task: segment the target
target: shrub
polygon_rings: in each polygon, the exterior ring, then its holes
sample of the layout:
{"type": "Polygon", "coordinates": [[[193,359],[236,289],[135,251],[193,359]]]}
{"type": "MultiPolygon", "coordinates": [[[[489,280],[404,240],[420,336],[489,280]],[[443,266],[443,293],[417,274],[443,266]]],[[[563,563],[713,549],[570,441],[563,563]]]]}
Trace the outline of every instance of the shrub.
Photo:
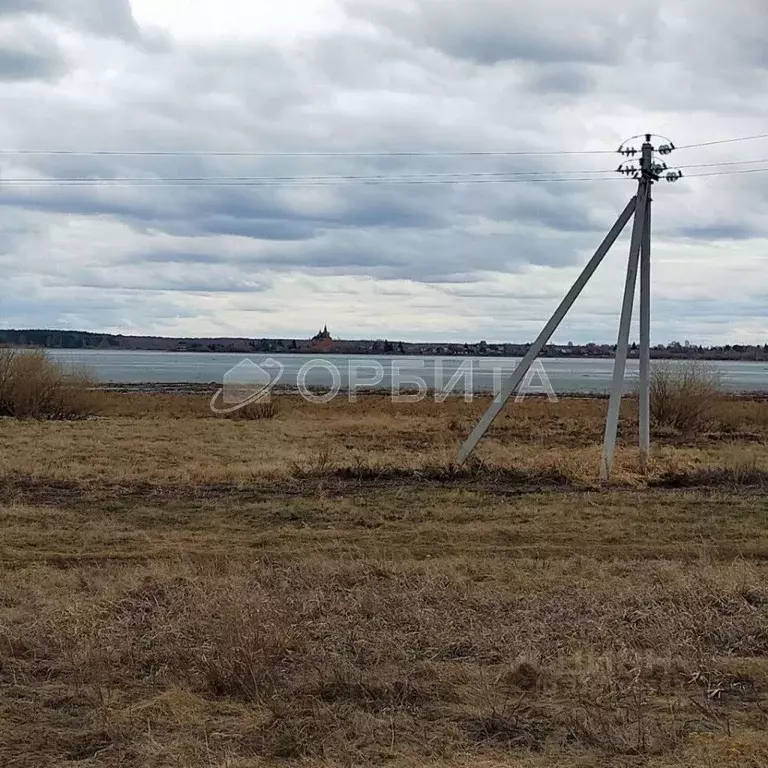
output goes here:
{"type": "Polygon", "coordinates": [[[85,418],[98,412],[98,394],[93,390],[94,382],[85,371],[70,370],[53,360],[42,350],[23,350],[0,348],[0,416],[40,419],[72,419],[85,418]]]}
{"type": "Polygon", "coordinates": [[[259,401],[251,403],[243,407],[225,414],[228,418],[238,420],[267,420],[276,418],[279,414],[279,407],[277,402],[273,400],[267,401],[259,401]]]}
{"type": "Polygon", "coordinates": [[[711,366],[697,361],[688,361],[681,363],[664,363],[655,365],[651,371],[650,386],[651,414],[656,425],[671,427],[686,435],[705,430],[711,425],[718,404],[722,399],[723,392],[722,379],[720,372],[711,366]]]}

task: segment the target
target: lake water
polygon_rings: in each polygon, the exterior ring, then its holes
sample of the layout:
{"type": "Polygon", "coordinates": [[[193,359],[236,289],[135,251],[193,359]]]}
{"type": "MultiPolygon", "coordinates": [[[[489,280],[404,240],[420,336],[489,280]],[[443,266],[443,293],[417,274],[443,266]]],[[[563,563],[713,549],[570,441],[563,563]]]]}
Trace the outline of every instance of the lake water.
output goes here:
{"type": "MultiPolygon", "coordinates": [[[[494,390],[495,383],[514,369],[520,359],[514,358],[413,357],[409,356],[284,355],[134,351],[94,350],[49,350],[51,356],[63,363],[86,367],[102,383],[132,384],[141,383],[223,383],[226,373],[245,360],[260,365],[270,357],[274,364],[264,367],[282,388],[295,388],[300,381],[310,388],[321,387],[330,388],[333,382],[343,390],[349,389],[350,382],[357,382],[357,386],[389,390],[396,384],[401,390],[414,389],[422,379],[429,389],[443,389],[459,368],[465,374],[451,391],[489,392],[494,390]]],[[[612,359],[558,358],[542,358],[540,362],[554,390],[559,393],[604,393],[609,391],[613,364],[612,359]]],[[[734,392],[768,391],[768,362],[721,361],[706,363],[721,373],[725,387],[734,392]]],[[[631,389],[637,376],[638,360],[628,360],[625,380],[627,389],[631,389]]],[[[538,376],[532,383],[540,384],[538,376]]],[[[240,371],[249,369],[247,363],[240,371]]]]}

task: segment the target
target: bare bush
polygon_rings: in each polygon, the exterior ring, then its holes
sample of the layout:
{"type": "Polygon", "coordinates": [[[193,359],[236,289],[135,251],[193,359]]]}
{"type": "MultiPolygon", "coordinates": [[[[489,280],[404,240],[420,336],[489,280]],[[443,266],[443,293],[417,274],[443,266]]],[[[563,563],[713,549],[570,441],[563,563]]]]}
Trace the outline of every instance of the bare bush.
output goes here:
{"type": "Polygon", "coordinates": [[[670,427],[684,434],[689,435],[705,430],[710,427],[723,394],[722,376],[719,371],[709,365],[696,361],[688,361],[681,363],[669,363],[657,364],[652,370],[650,384],[651,414],[656,425],[670,427]]]}
{"type": "Polygon", "coordinates": [[[57,420],[85,418],[98,412],[98,394],[93,390],[94,382],[85,371],[70,370],[53,360],[42,350],[22,350],[3,348],[0,352],[0,416],[8,416],[16,418],[49,419],[57,420]]]}
{"type": "Polygon", "coordinates": [[[277,402],[273,400],[267,400],[250,403],[226,414],[226,417],[235,420],[268,420],[276,418],[279,414],[279,407],[277,402]]]}

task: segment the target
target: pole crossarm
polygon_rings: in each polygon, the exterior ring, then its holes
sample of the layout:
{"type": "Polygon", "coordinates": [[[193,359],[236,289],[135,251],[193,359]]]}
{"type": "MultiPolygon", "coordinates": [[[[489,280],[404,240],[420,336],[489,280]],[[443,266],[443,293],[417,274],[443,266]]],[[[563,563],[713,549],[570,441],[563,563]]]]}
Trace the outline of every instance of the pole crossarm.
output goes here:
{"type": "Polygon", "coordinates": [[[618,219],[546,325],[509,378],[503,384],[493,402],[460,449],[458,460],[461,464],[471,455],[477,445],[500,412],[513,392],[517,389],[533,362],[550,339],[577,298],[636,210],[638,196],[633,196],[618,219]]]}

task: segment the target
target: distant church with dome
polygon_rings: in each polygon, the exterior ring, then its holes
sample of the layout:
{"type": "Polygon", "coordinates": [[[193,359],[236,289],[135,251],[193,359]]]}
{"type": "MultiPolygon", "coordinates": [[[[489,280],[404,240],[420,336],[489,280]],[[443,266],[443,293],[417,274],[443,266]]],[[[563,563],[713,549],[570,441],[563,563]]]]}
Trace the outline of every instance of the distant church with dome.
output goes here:
{"type": "Polygon", "coordinates": [[[312,344],[312,348],[321,351],[329,351],[333,346],[333,338],[329,332],[326,324],[321,331],[311,338],[312,344]]]}
{"type": "Polygon", "coordinates": [[[322,330],[317,333],[313,338],[312,336],[312,341],[323,341],[327,340],[331,341],[333,340],[327,328],[327,323],[322,330]]]}

